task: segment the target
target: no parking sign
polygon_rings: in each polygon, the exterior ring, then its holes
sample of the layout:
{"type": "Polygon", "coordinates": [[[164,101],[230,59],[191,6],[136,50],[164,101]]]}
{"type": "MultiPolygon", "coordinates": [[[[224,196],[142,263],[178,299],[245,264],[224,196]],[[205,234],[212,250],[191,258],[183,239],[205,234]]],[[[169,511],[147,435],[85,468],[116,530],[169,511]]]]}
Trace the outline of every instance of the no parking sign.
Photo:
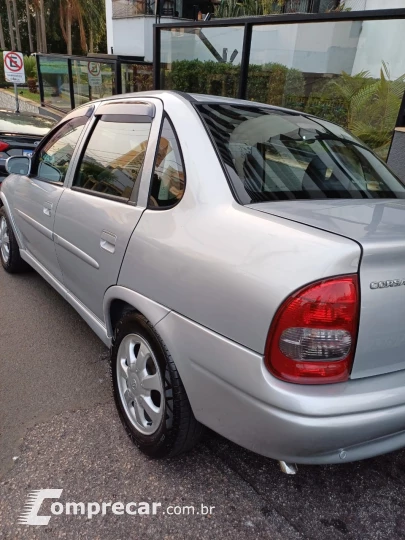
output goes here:
{"type": "Polygon", "coordinates": [[[4,69],[6,81],[16,84],[20,84],[25,83],[25,74],[23,58],[23,54],[18,52],[8,51],[3,52],[4,65],[4,69]]]}
{"type": "Polygon", "coordinates": [[[101,86],[102,84],[101,66],[100,63],[94,62],[89,62],[88,65],[88,80],[89,84],[91,87],[96,86],[101,86]]]}

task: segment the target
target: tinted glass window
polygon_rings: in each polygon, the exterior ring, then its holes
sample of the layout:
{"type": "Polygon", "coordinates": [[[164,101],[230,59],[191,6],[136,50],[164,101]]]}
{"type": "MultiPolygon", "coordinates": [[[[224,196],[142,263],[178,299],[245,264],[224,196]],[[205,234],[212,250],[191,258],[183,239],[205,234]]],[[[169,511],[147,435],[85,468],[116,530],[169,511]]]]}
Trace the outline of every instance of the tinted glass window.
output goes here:
{"type": "Polygon", "coordinates": [[[148,141],[150,129],[150,122],[141,123],[137,122],[125,122],[125,116],[122,121],[112,121],[106,116],[99,120],[90,138],[81,161],[80,166],[73,184],[74,186],[100,193],[122,197],[128,199],[137,179],[143,163],[148,141]]]}
{"type": "Polygon", "coordinates": [[[169,207],[174,205],[182,198],[185,187],[185,178],[184,169],[178,143],[172,126],[169,120],[165,117],[159,142],[151,188],[149,202],[149,207],[169,207]]]}
{"type": "Polygon", "coordinates": [[[89,119],[83,116],[72,119],[62,126],[51,138],[39,152],[37,160],[37,175],[40,179],[52,182],[63,182],[76,145],[86,123],[89,119]]]}
{"type": "Polygon", "coordinates": [[[239,200],[244,204],[274,200],[344,198],[405,198],[405,187],[377,157],[360,141],[336,125],[297,113],[261,107],[222,105],[200,105],[199,110],[215,142],[239,200]]]}

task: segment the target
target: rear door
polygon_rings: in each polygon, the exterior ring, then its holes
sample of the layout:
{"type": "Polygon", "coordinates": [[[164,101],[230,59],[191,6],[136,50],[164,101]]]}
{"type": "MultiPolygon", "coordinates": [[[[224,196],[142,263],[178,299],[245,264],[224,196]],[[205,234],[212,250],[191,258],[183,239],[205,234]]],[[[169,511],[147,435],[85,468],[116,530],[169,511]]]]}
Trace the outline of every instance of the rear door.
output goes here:
{"type": "Polygon", "coordinates": [[[43,143],[36,153],[32,163],[30,176],[19,176],[14,182],[14,218],[23,240],[24,248],[58,280],[62,282],[62,275],[57,259],[53,239],[53,231],[56,209],[64,188],[64,183],[76,145],[89,119],[86,115],[72,118],[56,128],[43,143]]]}
{"type": "Polygon", "coordinates": [[[111,286],[116,284],[122,261],[131,235],[145,208],[147,196],[142,192],[142,186],[149,183],[162,115],[162,103],[158,100],[123,102],[117,100],[101,104],[97,109],[89,135],[84,144],[69,186],[64,192],[58,205],[54,231],[57,256],[61,267],[66,288],[99,319],[103,321],[103,299],[105,291],[111,286]]]}

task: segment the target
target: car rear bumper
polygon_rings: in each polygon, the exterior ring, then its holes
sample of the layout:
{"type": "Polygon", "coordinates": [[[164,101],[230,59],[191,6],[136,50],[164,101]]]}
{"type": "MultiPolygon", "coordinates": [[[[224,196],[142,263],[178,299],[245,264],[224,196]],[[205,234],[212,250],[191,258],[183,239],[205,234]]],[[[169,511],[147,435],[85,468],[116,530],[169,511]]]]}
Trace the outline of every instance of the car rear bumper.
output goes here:
{"type": "Polygon", "coordinates": [[[316,464],[341,463],[363,459],[395,450],[405,446],[405,372],[329,385],[296,385],[276,380],[265,368],[262,357],[172,312],[156,326],[176,362],[196,418],[215,431],[238,444],[260,454],[276,459],[299,463],[316,464]]]}
{"type": "Polygon", "coordinates": [[[230,440],[250,450],[272,458],[289,462],[312,464],[340,463],[359,460],[396,450],[405,446],[405,406],[367,412],[325,417],[309,416],[278,409],[266,403],[261,402],[241,391],[199,370],[198,379],[205,395],[209,397],[209,403],[194,412],[199,420],[230,440]]]}

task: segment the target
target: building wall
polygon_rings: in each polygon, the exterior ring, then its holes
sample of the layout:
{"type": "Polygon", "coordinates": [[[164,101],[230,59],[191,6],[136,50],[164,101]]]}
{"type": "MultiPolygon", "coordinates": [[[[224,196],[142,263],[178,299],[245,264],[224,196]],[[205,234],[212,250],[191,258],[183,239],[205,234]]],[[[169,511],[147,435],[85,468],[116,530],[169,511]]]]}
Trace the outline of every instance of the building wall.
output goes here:
{"type": "Polygon", "coordinates": [[[105,0],[106,18],[106,22],[107,44],[107,50],[108,54],[112,54],[112,50],[114,43],[113,34],[113,30],[112,7],[112,0],[105,0]]]}
{"type": "Polygon", "coordinates": [[[321,73],[341,73],[342,70],[351,72],[356,52],[361,23],[355,22],[344,22],[340,23],[320,24],[313,23],[309,24],[279,25],[272,27],[257,27],[253,33],[251,63],[261,64],[271,62],[279,62],[290,68],[295,68],[304,72],[321,73]]]}
{"type": "MultiPolygon", "coordinates": [[[[257,26],[253,31],[251,50],[251,63],[260,65],[275,62],[307,72],[314,73],[340,73],[344,71],[351,73],[355,57],[361,26],[361,22],[344,22],[325,24],[295,24],[267,26],[257,26]]],[[[168,63],[177,60],[191,60],[198,59],[202,61],[216,60],[214,55],[198,35],[198,31],[191,33],[181,31],[171,32],[165,30],[162,34],[162,51],[161,58],[163,62],[168,63]]],[[[228,60],[234,50],[239,51],[232,64],[237,65],[241,60],[243,37],[243,27],[213,27],[201,29],[203,34],[215,48],[221,58],[226,48],[228,60]]]]}
{"type": "MultiPolygon", "coordinates": [[[[385,61],[389,67],[391,79],[394,79],[405,73],[405,44],[404,40],[405,32],[405,20],[398,21],[367,21],[362,23],[362,27],[355,59],[352,70],[352,74],[356,74],[365,69],[367,69],[372,77],[379,77],[382,61],[385,61]]],[[[405,8],[405,0],[345,0],[345,6],[354,10],[365,10],[386,9],[405,8]]]]}
{"type": "Polygon", "coordinates": [[[207,38],[217,52],[222,57],[225,47],[228,51],[228,59],[232,53],[236,49],[238,53],[234,61],[234,65],[240,64],[242,51],[243,39],[243,26],[241,27],[217,27],[205,28],[200,31],[196,29],[191,32],[177,31],[173,32],[169,31],[162,31],[161,36],[162,45],[161,52],[161,56],[162,62],[171,62],[177,60],[193,60],[197,59],[203,61],[216,61],[215,56],[204,43],[203,39],[207,38]]]}
{"type": "MultiPolygon", "coordinates": [[[[277,62],[310,73],[320,73],[339,74],[343,71],[354,74],[366,69],[374,77],[378,78],[383,60],[388,64],[392,78],[396,78],[405,73],[405,39],[405,20],[388,21],[342,22],[323,24],[297,24],[266,26],[259,26],[254,29],[251,52],[251,63],[258,64],[277,62]]],[[[142,56],[147,61],[153,61],[153,32],[154,16],[146,16],[121,19],[112,19],[112,0],[106,0],[108,51],[113,47],[114,54],[142,56]]],[[[215,56],[199,37],[197,33],[177,32],[162,32],[162,62],[169,63],[176,60],[187,60],[216,61],[215,56]]],[[[226,48],[228,60],[233,51],[238,51],[232,64],[237,65],[241,61],[243,37],[243,27],[206,27],[201,32],[209,41],[221,57],[226,48]]],[[[361,0],[366,10],[381,7],[381,0],[361,0]]],[[[405,7],[405,0],[389,0],[391,8],[405,7]]],[[[359,10],[359,0],[346,0],[346,6],[359,10]]],[[[180,22],[179,18],[162,18],[162,22],[180,22]]]]}
{"type": "MultiPolygon", "coordinates": [[[[112,29],[109,34],[112,34],[113,48],[114,54],[139,56],[144,57],[145,61],[153,61],[153,26],[155,23],[155,16],[138,16],[138,17],[115,19],[111,19],[112,25],[112,29]]],[[[179,22],[178,18],[161,17],[161,22],[179,22]]],[[[111,52],[110,43],[109,45],[109,52],[111,52]]]]}
{"type": "MultiPolygon", "coordinates": [[[[134,18],[113,19],[114,50],[114,54],[121,55],[146,56],[145,45],[145,17],[138,17],[134,18]]],[[[149,18],[151,22],[154,22],[154,18],[149,18]]]]}

